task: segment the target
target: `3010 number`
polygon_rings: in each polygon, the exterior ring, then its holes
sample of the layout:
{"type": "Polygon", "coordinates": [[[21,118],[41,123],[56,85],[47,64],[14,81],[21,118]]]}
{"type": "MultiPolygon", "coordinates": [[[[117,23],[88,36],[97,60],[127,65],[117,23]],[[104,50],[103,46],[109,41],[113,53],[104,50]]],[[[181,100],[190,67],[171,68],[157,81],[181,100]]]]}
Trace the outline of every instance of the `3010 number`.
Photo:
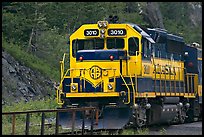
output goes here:
{"type": "Polygon", "coordinates": [[[122,36],[126,35],[126,30],[124,29],[109,29],[108,31],[108,35],[111,36],[122,36]]]}
{"type": "Polygon", "coordinates": [[[84,35],[87,36],[98,36],[99,34],[99,30],[97,29],[88,29],[84,30],[84,35]]]}

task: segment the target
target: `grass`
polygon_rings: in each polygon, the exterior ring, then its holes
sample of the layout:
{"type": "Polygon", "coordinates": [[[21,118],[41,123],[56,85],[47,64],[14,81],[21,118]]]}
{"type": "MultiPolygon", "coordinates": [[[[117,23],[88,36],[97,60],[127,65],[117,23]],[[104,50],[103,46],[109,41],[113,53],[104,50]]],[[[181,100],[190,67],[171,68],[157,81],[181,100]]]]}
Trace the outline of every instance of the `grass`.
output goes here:
{"type": "Polygon", "coordinates": [[[165,135],[166,133],[166,129],[162,128],[160,131],[161,136],[162,135],[165,135]]]}
{"type": "Polygon", "coordinates": [[[148,135],[149,133],[149,129],[148,128],[136,129],[128,128],[130,129],[124,129],[122,133],[122,135],[148,135]]]}
{"type": "Polygon", "coordinates": [[[2,36],[2,45],[3,49],[13,56],[16,60],[17,60],[22,64],[26,66],[31,68],[32,69],[37,70],[43,74],[44,75],[54,80],[60,81],[59,80],[59,69],[54,68],[54,67],[47,63],[43,60],[27,52],[19,46],[12,43],[9,43],[4,40],[2,36]]]}
{"type": "MultiPolygon", "coordinates": [[[[14,103],[10,105],[6,105],[2,106],[2,112],[6,112],[23,111],[29,110],[48,109],[55,109],[58,107],[59,107],[54,97],[50,98],[49,98],[42,100],[38,100],[26,102],[22,101],[18,103],[14,103]]],[[[41,113],[32,113],[30,116],[30,122],[29,131],[29,135],[40,135],[41,127],[41,113]]],[[[55,113],[47,112],[49,113],[45,113],[45,125],[44,134],[47,135],[55,134],[55,119],[56,115],[55,113]],[[49,119],[52,118],[52,122],[48,122],[48,118],[49,119]]],[[[19,114],[21,115],[16,115],[15,134],[18,135],[25,135],[25,131],[26,127],[25,123],[26,119],[26,114],[19,114]]],[[[12,116],[10,115],[11,116],[2,115],[2,135],[10,135],[12,130],[12,116]]],[[[149,131],[146,127],[145,129],[137,129],[139,130],[133,129],[125,129],[120,133],[118,132],[114,134],[117,135],[148,135],[149,131]]],[[[59,129],[59,133],[66,132],[70,131],[70,129],[62,129],[60,126],[59,129]]],[[[103,135],[107,135],[111,133],[109,133],[104,131],[100,134],[103,135]]]]}
{"type": "MultiPolygon", "coordinates": [[[[14,103],[11,105],[6,105],[2,106],[2,112],[9,112],[24,111],[29,110],[48,109],[54,109],[58,107],[58,106],[55,99],[53,98],[42,100],[38,100],[26,102],[22,101],[18,103],[14,103]]],[[[36,126],[36,125],[40,125],[41,121],[41,114],[39,113],[32,113],[34,114],[30,115],[30,133],[34,135],[40,134],[40,126],[36,126]]],[[[21,135],[25,134],[25,128],[26,114],[19,114],[21,115],[16,115],[16,133],[17,135],[21,135]]],[[[7,135],[11,134],[12,120],[12,116],[2,115],[2,133],[3,135],[7,135]]],[[[46,113],[45,116],[45,118],[54,118],[56,114],[52,113],[46,113]]],[[[49,133],[52,133],[50,127],[46,127],[45,131],[49,133]]]]}

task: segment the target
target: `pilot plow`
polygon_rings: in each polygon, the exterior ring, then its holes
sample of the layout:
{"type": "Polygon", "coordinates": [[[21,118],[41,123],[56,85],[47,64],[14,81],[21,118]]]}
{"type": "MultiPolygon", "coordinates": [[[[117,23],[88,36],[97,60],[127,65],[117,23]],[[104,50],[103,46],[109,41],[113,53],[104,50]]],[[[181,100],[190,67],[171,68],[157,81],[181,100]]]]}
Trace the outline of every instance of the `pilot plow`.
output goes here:
{"type": "Polygon", "coordinates": [[[63,129],[84,129],[91,130],[96,129],[94,130],[103,129],[121,129],[125,127],[129,122],[130,116],[130,109],[127,107],[126,107],[106,106],[101,109],[93,108],[86,109],[82,109],[79,111],[74,111],[74,108],[72,112],[73,113],[67,112],[59,112],[59,126],[60,124],[63,129]]]}

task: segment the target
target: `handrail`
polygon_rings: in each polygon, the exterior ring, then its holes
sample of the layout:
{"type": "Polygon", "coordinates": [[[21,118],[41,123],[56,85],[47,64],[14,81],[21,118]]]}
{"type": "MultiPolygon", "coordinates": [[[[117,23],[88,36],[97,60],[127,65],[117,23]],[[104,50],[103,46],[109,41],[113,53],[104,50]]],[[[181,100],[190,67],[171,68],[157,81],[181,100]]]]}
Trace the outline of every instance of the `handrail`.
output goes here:
{"type": "MultiPolygon", "coordinates": [[[[62,92],[62,90],[59,90],[62,88],[57,88],[56,93],[56,99],[58,104],[62,105],[64,102],[60,100],[60,95],[62,92]]],[[[61,84],[58,86],[61,87],[61,84]]]]}
{"type": "Polygon", "coordinates": [[[135,74],[135,86],[136,90],[134,95],[134,101],[133,99],[134,102],[133,102],[135,105],[135,96],[136,98],[135,94],[139,93],[138,92],[138,89],[137,84],[138,86],[137,81],[137,74],[135,74]]]}
{"type": "MultiPolygon", "coordinates": [[[[132,78],[131,73],[129,73],[132,87],[133,89],[133,106],[135,103],[135,91],[136,93],[135,87],[134,87],[132,78]]],[[[136,61],[129,61],[128,63],[128,67],[130,67],[129,63],[130,64],[131,63],[135,63],[135,68],[136,66],[136,61]]],[[[136,81],[136,76],[137,74],[135,72],[135,79],[136,81]]],[[[130,69],[131,68],[127,69],[130,70],[130,69]]]]}
{"type": "Polygon", "coordinates": [[[131,74],[130,75],[130,79],[133,90],[133,106],[135,103],[135,90],[132,79],[131,74]]]}
{"type": "Polygon", "coordinates": [[[64,73],[64,64],[65,58],[67,54],[68,53],[64,53],[62,61],[60,61],[61,67],[61,80],[62,78],[62,77],[64,73]]]}
{"type": "Polygon", "coordinates": [[[162,94],[162,86],[161,88],[162,83],[161,79],[162,71],[162,65],[159,64],[160,70],[160,82],[159,86],[160,92],[160,97],[162,94]]]}
{"type": "Polygon", "coordinates": [[[196,86],[192,86],[193,84],[193,80],[194,78],[194,82],[195,84],[195,79],[197,75],[197,74],[190,73],[186,73],[186,77],[187,83],[186,81],[187,85],[187,91],[189,96],[189,91],[191,94],[193,92],[195,94],[197,90],[196,91],[196,86]],[[191,88],[189,88],[191,87],[190,86],[195,88],[193,89],[191,88]],[[189,83],[189,79],[191,78],[191,80],[189,83]],[[190,89],[192,90],[192,92],[191,93],[190,89]],[[190,84],[190,85],[189,85],[189,84],[190,84]]]}
{"type": "MultiPolygon", "coordinates": [[[[133,90],[133,106],[135,103],[135,96],[136,98],[135,93],[136,91],[134,87],[133,82],[131,77],[132,77],[130,72],[129,72],[131,83],[133,90]]],[[[136,66],[137,61],[129,61],[128,63],[128,67],[130,67],[130,63],[135,63],[135,68],[136,66]]],[[[136,78],[137,80],[136,76],[137,74],[135,72],[135,84],[136,82],[136,78]]],[[[127,69],[130,70],[130,68],[127,69]]],[[[138,85],[134,85],[136,86],[138,85]]],[[[137,54],[137,51],[136,52],[137,54]]],[[[137,88],[138,87],[136,87],[136,88],[137,88]]]]}
{"type": "Polygon", "coordinates": [[[123,103],[125,104],[129,104],[130,102],[130,90],[126,82],[120,72],[119,73],[124,83],[128,90],[128,102],[123,103]]]}

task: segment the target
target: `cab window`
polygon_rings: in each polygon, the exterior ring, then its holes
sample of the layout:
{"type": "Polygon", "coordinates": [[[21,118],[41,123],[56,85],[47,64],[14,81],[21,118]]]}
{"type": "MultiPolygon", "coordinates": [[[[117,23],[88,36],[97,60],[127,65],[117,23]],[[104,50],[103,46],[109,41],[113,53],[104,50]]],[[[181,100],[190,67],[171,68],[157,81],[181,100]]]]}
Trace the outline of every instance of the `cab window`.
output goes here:
{"type": "Polygon", "coordinates": [[[72,43],[72,56],[75,57],[76,57],[76,54],[78,50],[92,50],[103,49],[104,47],[104,40],[102,39],[75,39],[77,40],[73,40],[72,43]]]}
{"type": "Polygon", "coordinates": [[[123,49],[124,47],[124,39],[120,38],[111,38],[107,39],[107,48],[110,49],[123,49]]]}
{"type": "MultiPolygon", "coordinates": [[[[131,56],[136,56],[136,51],[140,51],[139,50],[139,39],[136,37],[132,37],[128,39],[128,54],[131,56]]],[[[137,53],[138,56],[138,52],[137,53]]]]}

